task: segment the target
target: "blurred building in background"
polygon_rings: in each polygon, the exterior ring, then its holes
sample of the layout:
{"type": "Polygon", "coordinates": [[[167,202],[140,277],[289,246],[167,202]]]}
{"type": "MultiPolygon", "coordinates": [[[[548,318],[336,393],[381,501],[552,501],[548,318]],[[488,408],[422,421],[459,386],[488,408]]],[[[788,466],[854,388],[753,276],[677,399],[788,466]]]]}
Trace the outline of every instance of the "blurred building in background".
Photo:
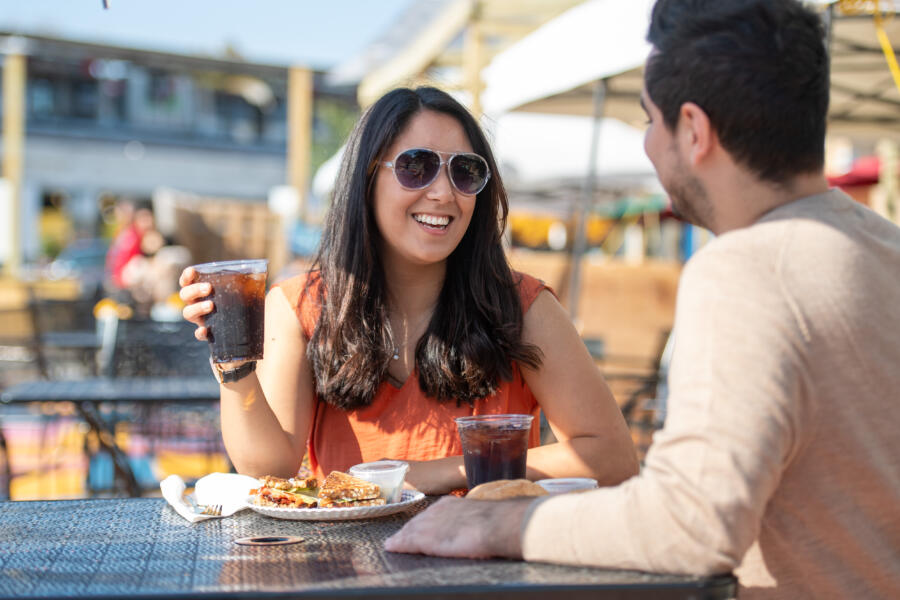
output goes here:
{"type": "MultiPolygon", "coordinates": [[[[290,69],[285,66],[244,62],[238,57],[218,59],[131,49],[34,36],[14,37],[26,63],[24,161],[20,191],[21,254],[25,264],[56,253],[73,239],[109,236],[111,208],[118,198],[151,199],[160,187],[202,197],[226,198],[265,206],[271,191],[289,182],[288,143],[288,85],[290,69]]],[[[353,88],[325,85],[322,73],[311,73],[314,102],[311,131],[312,152],[305,155],[312,169],[339,146],[358,113],[353,88]]],[[[159,215],[160,226],[168,236],[176,233],[171,215],[159,215]]]]}

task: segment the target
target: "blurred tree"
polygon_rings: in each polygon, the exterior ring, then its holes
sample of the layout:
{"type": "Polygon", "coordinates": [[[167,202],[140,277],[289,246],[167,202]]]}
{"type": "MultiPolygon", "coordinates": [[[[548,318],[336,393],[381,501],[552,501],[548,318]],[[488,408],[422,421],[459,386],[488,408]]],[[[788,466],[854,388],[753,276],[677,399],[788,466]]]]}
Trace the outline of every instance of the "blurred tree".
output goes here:
{"type": "Polygon", "coordinates": [[[313,139],[311,173],[315,173],[320,166],[337,152],[344,143],[360,115],[359,107],[342,99],[321,98],[317,100],[314,107],[313,139]]]}

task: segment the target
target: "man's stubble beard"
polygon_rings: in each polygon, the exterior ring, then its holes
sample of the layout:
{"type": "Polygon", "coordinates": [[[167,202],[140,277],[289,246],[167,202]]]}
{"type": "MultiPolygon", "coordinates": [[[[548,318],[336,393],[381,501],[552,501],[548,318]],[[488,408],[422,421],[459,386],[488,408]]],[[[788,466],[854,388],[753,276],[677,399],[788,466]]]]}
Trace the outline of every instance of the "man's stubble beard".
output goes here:
{"type": "Polygon", "coordinates": [[[690,174],[677,150],[673,148],[672,150],[677,158],[673,174],[669,181],[662,183],[671,200],[671,208],[674,215],[688,222],[712,230],[713,216],[713,208],[704,185],[694,176],[690,174]]]}

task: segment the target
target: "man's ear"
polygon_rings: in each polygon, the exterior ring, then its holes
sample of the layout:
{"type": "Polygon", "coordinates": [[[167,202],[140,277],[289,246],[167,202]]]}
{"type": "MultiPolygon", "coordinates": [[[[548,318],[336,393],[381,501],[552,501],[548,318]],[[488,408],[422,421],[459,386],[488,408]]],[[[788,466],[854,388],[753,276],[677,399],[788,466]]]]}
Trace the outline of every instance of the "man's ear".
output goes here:
{"type": "Polygon", "coordinates": [[[678,134],[679,138],[678,142],[692,165],[696,166],[706,158],[707,158],[718,143],[718,139],[712,127],[708,116],[704,110],[693,102],[685,102],[680,109],[680,113],[678,134]]]}

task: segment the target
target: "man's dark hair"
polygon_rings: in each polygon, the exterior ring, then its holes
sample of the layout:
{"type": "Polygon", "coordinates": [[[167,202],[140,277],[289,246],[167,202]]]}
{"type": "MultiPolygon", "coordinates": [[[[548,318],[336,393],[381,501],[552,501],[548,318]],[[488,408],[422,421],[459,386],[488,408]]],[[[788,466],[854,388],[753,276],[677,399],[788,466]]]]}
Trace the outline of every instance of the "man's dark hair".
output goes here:
{"type": "Polygon", "coordinates": [[[522,341],[523,313],[514,275],[511,271],[500,241],[508,210],[506,193],[487,139],[470,113],[447,93],[429,86],[414,89],[400,88],[387,93],[366,111],[349,138],[324,227],[322,240],[306,289],[321,280],[316,299],[322,309],[306,352],[313,366],[318,397],[335,406],[347,409],[370,405],[387,373],[393,346],[384,273],[378,248],[381,238],[374,216],[374,190],[379,161],[416,115],[427,109],[454,118],[462,127],[474,151],[486,159],[492,176],[477,197],[471,221],[460,243],[448,258],[445,280],[432,318],[414,353],[420,389],[438,401],[472,402],[495,393],[501,380],[512,380],[516,363],[536,368],[540,363],[540,350],[522,341]]]}
{"type": "Polygon", "coordinates": [[[694,102],[706,112],[723,146],[735,159],[763,179],[784,184],[794,175],[819,171],[824,163],[824,143],[829,94],[829,65],[823,25],[819,17],[796,0],[658,0],[654,6],[647,38],[654,48],[645,68],[645,84],[648,95],[661,112],[666,126],[671,130],[675,129],[683,102],[694,102]]]}

